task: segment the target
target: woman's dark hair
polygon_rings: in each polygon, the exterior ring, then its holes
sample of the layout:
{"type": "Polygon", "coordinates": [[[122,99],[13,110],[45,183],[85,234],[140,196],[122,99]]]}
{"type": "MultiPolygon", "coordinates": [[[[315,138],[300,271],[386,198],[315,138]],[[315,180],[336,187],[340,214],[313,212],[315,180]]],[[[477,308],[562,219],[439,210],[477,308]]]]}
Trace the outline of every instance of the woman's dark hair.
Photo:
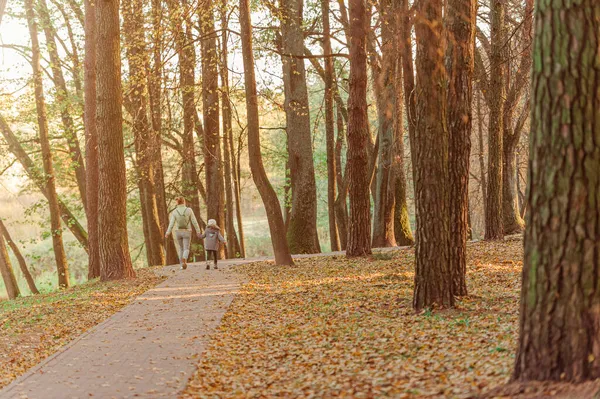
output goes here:
{"type": "Polygon", "coordinates": [[[180,196],[176,198],[176,201],[178,205],[182,205],[185,204],[185,198],[180,196]]]}

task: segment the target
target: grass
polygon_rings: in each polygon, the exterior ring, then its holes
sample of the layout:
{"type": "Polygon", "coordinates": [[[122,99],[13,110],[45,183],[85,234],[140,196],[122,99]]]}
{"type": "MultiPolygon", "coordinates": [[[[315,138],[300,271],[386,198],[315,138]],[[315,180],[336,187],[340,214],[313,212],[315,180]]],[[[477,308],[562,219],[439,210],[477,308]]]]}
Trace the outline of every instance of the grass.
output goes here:
{"type": "Polygon", "coordinates": [[[138,269],[136,279],[108,282],[92,281],[64,290],[51,293],[25,297],[10,301],[0,301],[0,388],[8,384],[15,378],[56,351],[62,346],[104,320],[131,302],[131,300],[163,280],[150,269],[138,269]]]}
{"type": "Polygon", "coordinates": [[[347,260],[343,257],[301,259],[292,267],[277,267],[270,263],[247,265],[238,269],[248,281],[233,302],[203,357],[183,396],[187,398],[259,398],[341,397],[352,398],[390,397],[399,398],[465,398],[484,393],[506,382],[511,371],[518,329],[517,325],[522,251],[522,243],[514,242],[470,244],[468,252],[468,281],[470,296],[460,300],[455,310],[429,310],[417,316],[412,309],[414,251],[410,249],[364,259],[347,260]]]}

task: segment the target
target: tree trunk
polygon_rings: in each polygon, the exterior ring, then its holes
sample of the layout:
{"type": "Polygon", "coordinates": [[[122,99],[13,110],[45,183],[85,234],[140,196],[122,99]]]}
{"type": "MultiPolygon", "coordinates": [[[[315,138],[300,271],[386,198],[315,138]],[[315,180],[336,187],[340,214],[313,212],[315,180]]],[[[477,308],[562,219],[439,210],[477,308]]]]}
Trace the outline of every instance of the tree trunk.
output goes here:
{"type": "Polygon", "coordinates": [[[329,232],[331,251],[340,251],[340,242],[336,220],[335,211],[336,187],[336,164],[335,155],[334,86],[333,78],[334,72],[330,33],[329,0],[321,0],[321,8],[323,27],[323,50],[325,58],[324,61],[324,73],[325,91],[324,95],[325,107],[326,150],[327,158],[327,187],[329,232]]]}
{"type": "MultiPolygon", "coordinates": [[[[220,228],[226,228],[225,221],[225,197],[221,165],[222,161],[219,131],[219,100],[218,71],[219,59],[216,42],[217,35],[214,25],[214,13],[212,0],[202,0],[199,12],[202,56],[202,87],[204,130],[204,137],[203,144],[207,197],[207,219],[215,219],[220,228]]],[[[224,248],[221,246],[221,256],[224,257],[224,248]]],[[[235,245],[232,240],[229,245],[235,245]]]]}
{"type": "Polygon", "coordinates": [[[473,81],[476,19],[477,4],[476,0],[449,0],[446,13],[447,41],[446,64],[448,76],[447,112],[449,143],[448,154],[449,168],[450,254],[449,260],[454,284],[454,294],[458,296],[468,295],[466,281],[466,244],[468,233],[468,216],[469,202],[468,189],[471,145],[473,81]]]}
{"type": "Polygon", "coordinates": [[[0,218],[0,237],[3,236],[15,256],[16,257],[20,267],[20,269],[25,279],[32,294],[39,294],[39,291],[36,286],[33,278],[27,266],[25,259],[22,254],[20,250],[16,244],[12,239],[10,235],[8,230],[0,218]]]}
{"type": "Polygon", "coordinates": [[[435,306],[448,307],[454,306],[452,274],[449,263],[448,134],[446,123],[446,102],[444,84],[446,77],[443,57],[442,0],[425,0],[417,3],[416,14],[422,16],[415,23],[417,45],[416,66],[416,114],[415,141],[411,141],[411,149],[414,153],[414,176],[417,232],[416,247],[415,284],[413,306],[417,311],[435,306]]]}
{"type": "MultiPolygon", "coordinates": [[[[35,184],[44,196],[48,199],[50,195],[46,187],[46,182],[42,171],[37,167],[23,148],[17,138],[12,131],[4,118],[0,114],[0,131],[7,142],[9,151],[14,155],[22,166],[28,176],[35,184]]],[[[60,212],[60,216],[65,224],[79,242],[85,251],[88,251],[88,236],[85,230],[66,205],[58,198],[58,204],[60,212]]]]}
{"type": "Polygon", "coordinates": [[[6,289],[7,294],[9,299],[15,299],[21,295],[8,254],[5,243],[4,238],[0,235],[0,273],[2,276],[6,289]]]}
{"type": "Polygon", "coordinates": [[[84,207],[87,205],[86,186],[86,174],[83,157],[72,117],[70,111],[72,105],[70,99],[61,65],[61,61],[56,44],[56,31],[52,24],[47,5],[46,0],[39,0],[38,5],[39,15],[46,39],[46,43],[50,58],[50,64],[54,83],[56,87],[56,100],[59,106],[65,137],[69,147],[69,151],[75,172],[77,184],[84,207]]]}
{"type": "Polygon", "coordinates": [[[35,17],[33,0],[25,0],[25,8],[29,30],[31,38],[33,78],[34,84],[38,126],[38,132],[43,161],[43,175],[41,178],[47,194],[51,223],[51,233],[58,277],[58,286],[66,289],[69,285],[69,271],[64,247],[62,237],[62,230],[60,218],[60,210],[59,201],[56,190],[55,176],[52,157],[52,151],[49,140],[49,132],[47,115],[43,87],[42,71],[40,63],[40,48],[38,38],[38,29],[35,17]]]}
{"type": "Polygon", "coordinates": [[[400,42],[399,46],[402,63],[402,74],[404,90],[404,99],[407,118],[407,123],[409,134],[411,161],[414,183],[415,177],[415,152],[413,148],[413,144],[416,140],[416,103],[415,82],[413,60],[411,18],[411,13],[409,10],[408,0],[400,0],[401,15],[400,32],[400,42]]]}
{"type": "Polygon", "coordinates": [[[491,102],[489,121],[488,146],[488,183],[486,199],[485,232],[485,240],[503,239],[504,234],[503,230],[502,193],[503,164],[502,160],[503,142],[503,123],[504,105],[506,92],[504,83],[506,68],[504,64],[505,60],[505,26],[506,0],[491,0],[491,34],[490,75],[490,87],[489,87],[491,102]]]}
{"type": "Polygon", "coordinates": [[[227,247],[228,257],[232,258],[236,257],[236,252],[241,252],[241,248],[237,239],[237,235],[234,226],[234,215],[235,217],[232,177],[234,173],[232,169],[232,159],[233,153],[231,145],[233,139],[232,122],[232,114],[229,93],[228,46],[228,39],[229,37],[227,28],[229,24],[227,13],[227,0],[223,0],[220,11],[221,15],[221,24],[222,28],[221,37],[221,58],[220,63],[221,85],[221,101],[224,143],[223,148],[225,174],[224,178],[226,203],[225,215],[226,219],[226,234],[228,243],[227,247]]]}
{"type": "Polygon", "coordinates": [[[348,230],[347,226],[348,222],[347,196],[348,192],[347,175],[347,166],[342,168],[342,157],[343,143],[346,136],[343,115],[338,104],[336,121],[337,125],[337,134],[335,151],[336,173],[336,184],[338,189],[338,193],[334,204],[336,216],[336,221],[340,242],[341,250],[346,250],[347,246],[348,230]]]}
{"type": "Polygon", "coordinates": [[[394,118],[395,144],[394,153],[394,177],[395,181],[394,186],[394,237],[398,246],[408,246],[414,244],[414,239],[410,223],[406,193],[406,178],[404,156],[404,121],[402,108],[404,103],[404,96],[402,80],[402,66],[400,56],[396,59],[397,64],[395,77],[396,97],[396,108],[394,118]]]}
{"type": "Polygon", "coordinates": [[[482,202],[484,211],[484,215],[487,215],[486,207],[487,201],[487,186],[486,175],[485,162],[484,151],[483,128],[483,117],[481,101],[481,93],[476,96],[477,101],[478,131],[478,135],[479,155],[478,155],[480,171],[481,188],[482,196],[482,202]]]}
{"type": "Polygon", "coordinates": [[[516,147],[517,143],[513,142],[510,138],[505,135],[504,138],[503,163],[503,230],[505,234],[515,234],[523,232],[525,225],[524,220],[521,218],[518,203],[518,199],[516,177],[516,147]]]}
{"type": "Polygon", "coordinates": [[[317,225],[317,204],[315,174],[313,161],[310,119],[305,67],[303,58],[304,52],[304,33],[302,29],[303,0],[282,0],[280,4],[281,24],[283,76],[285,99],[286,125],[291,191],[292,195],[290,219],[287,228],[287,238],[290,250],[293,254],[314,253],[320,253],[317,225]]]}
{"type": "Polygon", "coordinates": [[[347,256],[362,256],[371,254],[371,239],[370,190],[369,156],[368,152],[369,138],[366,95],[367,91],[367,55],[366,48],[367,42],[368,24],[366,4],[364,0],[349,0],[349,13],[352,23],[349,30],[350,36],[350,64],[349,97],[348,149],[347,154],[350,206],[350,212],[347,247],[346,252],[347,256]]]}
{"type": "Polygon", "coordinates": [[[281,265],[294,265],[285,236],[285,229],[279,201],[276,194],[267,177],[262,161],[260,142],[259,120],[256,81],[254,69],[255,65],[252,44],[252,29],[250,15],[250,9],[248,0],[240,0],[240,19],[246,100],[248,124],[248,141],[249,163],[253,178],[264,204],[267,215],[276,264],[281,265]]]}
{"type": "Polygon", "coordinates": [[[600,134],[600,94],[597,89],[600,72],[597,51],[600,44],[600,3],[592,0],[582,0],[576,4],[563,2],[536,2],[536,24],[533,48],[532,105],[527,200],[527,207],[536,211],[527,213],[520,318],[520,333],[513,376],[514,380],[549,380],[580,383],[585,380],[594,380],[600,377],[600,298],[597,285],[600,265],[598,261],[599,252],[597,243],[600,220],[598,201],[600,194],[600,144],[596,139],[600,134]]]}
{"type": "Polygon", "coordinates": [[[395,31],[399,14],[398,1],[384,0],[380,3],[382,22],[381,26],[382,56],[381,69],[375,81],[375,86],[378,97],[378,134],[380,143],[378,154],[378,164],[376,178],[376,186],[374,200],[374,215],[372,247],[387,247],[396,246],[395,229],[394,223],[395,217],[395,189],[397,166],[395,149],[396,145],[396,126],[394,122],[397,109],[396,102],[398,101],[395,81],[398,56],[397,49],[397,35],[395,31]]]}
{"type": "Polygon", "coordinates": [[[140,201],[143,205],[142,210],[142,216],[147,232],[146,244],[148,253],[148,265],[160,265],[165,264],[163,242],[158,210],[155,181],[155,160],[152,155],[154,150],[154,138],[148,118],[147,102],[148,94],[146,69],[150,62],[148,56],[145,40],[143,5],[141,0],[134,0],[130,2],[123,2],[123,17],[124,39],[129,69],[129,77],[126,97],[130,105],[129,109],[133,120],[132,127],[134,138],[134,144],[137,158],[136,162],[137,176],[139,180],[140,196],[140,201]]]}
{"type": "Polygon", "coordinates": [[[88,270],[88,279],[100,277],[100,263],[98,231],[98,150],[97,146],[98,140],[96,126],[96,39],[97,33],[95,3],[91,0],[85,0],[85,27],[84,94],[84,121],[86,152],[86,192],[88,193],[86,211],[87,225],[89,237],[88,270]]]}
{"type": "Polygon", "coordinates": [[[119,6],[118,0],[107,0],[96,3],[97,42],[96,52],[97,62],[96,67],[97,99],[96,127],[98,138],[98,158],[99,180],[98,195],[99,199],[98,238],[100,242],[100,277],[102,281],[135,277],[128,246],[127,221],[127,199],[126,172],[123,137],[122,96],[120,52],[120,39],[119,6]]]}

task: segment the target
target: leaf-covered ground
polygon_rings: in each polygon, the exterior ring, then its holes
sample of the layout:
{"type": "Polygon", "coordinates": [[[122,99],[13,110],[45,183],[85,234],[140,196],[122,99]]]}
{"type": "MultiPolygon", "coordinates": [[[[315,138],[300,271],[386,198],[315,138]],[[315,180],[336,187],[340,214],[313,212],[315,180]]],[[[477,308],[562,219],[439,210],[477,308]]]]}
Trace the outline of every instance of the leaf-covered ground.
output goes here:
{"type": "Polygon", "coordinates": [[[470,296],[459,301],[458,309],[414,314],[412,306],[414,250],[407,250],[376,255],[372,258],[348,260],[343,257],[317,258],[298,260],[295,267],[278,267],[268,263],[247,265],[238,269],[248,280],[230,307],[183,395],[187,398],[252,398],[335,397],[358,398],[388,397],[401,398],[462,398],[480,394],[506,383],[511,370],[518,331],[518,308],[523,250],[521,241],[470,244],[468,250],[468,281],[470,296]]]}
{"type": "Polygon", "coordinates": [[[50,294],[19,298],[13,301],[0,301],[0,389],[18,376],[90,328],[101,322],[131,302],[131,300],[163,280],[150,269],[139,269],[135,279],[103,283],[95,281],[50,294]]]}

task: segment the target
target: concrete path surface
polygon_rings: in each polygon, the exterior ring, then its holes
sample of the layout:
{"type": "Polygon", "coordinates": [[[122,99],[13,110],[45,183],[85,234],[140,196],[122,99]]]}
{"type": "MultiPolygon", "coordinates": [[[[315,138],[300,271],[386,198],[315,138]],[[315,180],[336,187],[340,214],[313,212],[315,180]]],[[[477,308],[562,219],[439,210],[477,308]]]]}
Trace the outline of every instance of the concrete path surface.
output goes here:
{"type": "Polygon", "coordinates": [[[231,270],[230,265],[244,263],[239,261],[222,261],[219,270],[205,270],[205,264],[191,264],[185,272],[174,266],[165,267],[161,272],[171,276],[166,281],[137,298],[134,302],[69,344],[0,391],[0,398],[58,399],[79,398],[175,398],[186,385],[188,379],[195,369],[198,355],[206,348],[210,334],[214,332],[239,287],[238,277],[231,270]]]}

